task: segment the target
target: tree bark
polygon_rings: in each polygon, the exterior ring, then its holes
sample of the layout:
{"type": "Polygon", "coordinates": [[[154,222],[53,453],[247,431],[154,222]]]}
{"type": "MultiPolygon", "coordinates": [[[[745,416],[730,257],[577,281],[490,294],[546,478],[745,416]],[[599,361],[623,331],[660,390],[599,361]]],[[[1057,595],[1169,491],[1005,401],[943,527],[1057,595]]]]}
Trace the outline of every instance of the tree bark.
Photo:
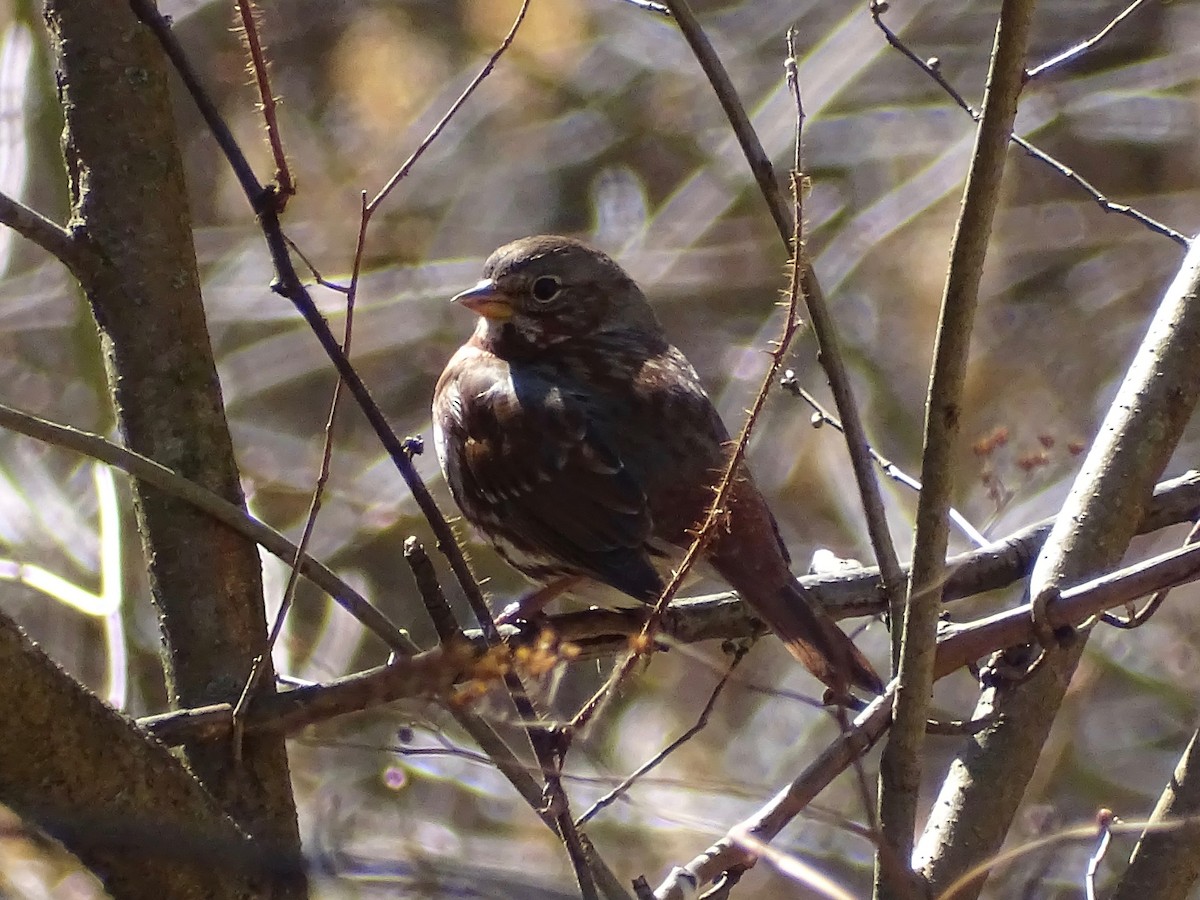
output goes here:
{"type": "Polygon", "coordinates": [[[0,799],[21,817],[35,823],[61,842],[102,879],[113,896],[125,900],[242,900],[266,895],[274,872],[290,865],[253,844],[173,755],[61,670],[8,619],[0,615],[0,709],[5,710],[4,740],[0,742],[0,799]]]}
{"type": "MultiPolygon", "coordinates": [[[[73,238],[91,248],[97,263],[81,284],[96,320],[118,422],[128,445],[236,504],[244,504],[202,307],[186,190],[170,103],[167,65],[157,44],[122,1],[46,0],[44,11],[55,58],[58,90],[64,111],[63,147],[69,177],[73,238]]],[[[134,482],[135,511],[164,639],[164,665],[171,704],[185,707],[237,699],[255,656],[265,651],[264,613],[257,548],[222,524],[146,484],[134,482]]],[[[280,736],[262,735],[246,740],[239,766],[233,764],[229,746],[195,745],[184,748],[189,768],[222,807],[246,832],[272,846],[296,850],[299,840],[284,743],[280,736]]],[[[304,895],[303,880],[293,880],[283,891],[288,896],[304,895]]],[[[270,671],[259,681],[263,692],[274,690],[270,671]]]]}

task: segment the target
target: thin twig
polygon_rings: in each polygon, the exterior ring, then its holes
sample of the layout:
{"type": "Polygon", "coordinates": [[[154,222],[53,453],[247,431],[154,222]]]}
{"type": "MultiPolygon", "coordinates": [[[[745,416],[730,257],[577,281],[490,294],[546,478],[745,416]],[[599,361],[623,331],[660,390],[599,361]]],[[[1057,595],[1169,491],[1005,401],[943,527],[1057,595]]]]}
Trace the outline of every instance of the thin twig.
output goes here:
{"type": "MultiPolygon", "coordinates": [[[[999,16],[984,101],[965,191],[951,250],[951,259],[943,296],[927,400],[921,475],[922,489],[918,499],[912,566],[904,609],[898,676],[902,688],[897,694],[893,725],[881,760],[879,805],[883,840],[901,860],[911,861],[934,666],[948,536],[947,512],[950,507],[971,338],[981,280],[1005,166],[1006,153],[1024,80],[1024,60],[1032,21],[1033,0],[1004,0],[999,16]]],[[[897,896],[891,879],[877,866],[875,898],[897,896]]]]}
{"type": "MultiPolygon", "coordinates": [[[[240,761],[242,741],[242,718],[268,660],[272,654],[294,600],[299,581],[300,565],[305,555],[314,530],[331,469],[334,435],[344,381],[338,377],[333,389],[323,436],[322,456],[300,540],[293,560],[280,604],[269,631],[266,648],[256,657],[235,709],[235,724],[232,744],[235,760],[240,761]]],[[[341,347],[348,359],[351,352],[355,302],[365,242],[368,219],[365,208],[365,193],[361,198],[362,209],[349,289],[346,294],[346,310],[341,347]]]]}
{"type": "Polygon", "coordinates": [[[4,193],[0,193],[0,224],[7,226],[56,258],[81,282],[87,283],[88,273],[95,269],[100,261],[89,245],[75,238],[72,233],[45,216],[4,193]]]}
{"type": "MultiPolygon", "coordinates": [[[[557,765],[546,755],[539,766],[549,785],[553,778],[553,788],[540,789],[527,769],[517,758],[510,747],[491,726],[472,712],[452,702],[448,708],[462,727],[470,734],[492,763],[501,769],[543,821],[565,844],[583,897],[595,897],[596,884],[612,900],[620,900],[628,895],[588,841],[573,825],[564,829],[562,819],[569,814],[564,790],[556,772],[557,765]],[[546,803],[548,793],[552,799],[546,803]]],[[[464,640],[463,632],[445,597],[432,565],[421,544],[410,536],[404,543],[404,554],[443,647],[460,645],[464,640]]],[[[535,750],[540,740],[531,731],[538,723],[529,723],[526,731],[535,750]]]]}
{"type": "MultiPolygon", "coordinates": [[[[1155,593],[1141,610],[1133,610],[1131,606],[1127,619],[1111,613],[1103,613],[1100,618],[1104,623],[1120,629],[1131,630],[1146,624],[1164,602],[1169,594],[1169,589],[1155,593]]],[[[1183,542],[1184,546],[1196,543],[1200,537],[1200,518],[1194,524],[1183,542]]]]}
{"type": "Polygon", "coordinates": [[[757,135],[728,73],[686,0],[664,0],[663,5],[667,7],[705,74],[728,120],[766,203],[790,257],[795,228],[792,208],[776,178],[772,164],[757,135]]]}
{"type": "Polygon", "coordinates": [[[1145,0],[1133,0],[1133,2],[1093,36],[1071,47],[1027,71],[1025,76],[1027,81],[1031,81],[1060,66],[1078,57],[1092,49],[1100,43],[1122,22],[1147,1],[1145,0]]]}
{"type": "Polygon", "coordinates": [[[678,900],[695,895],[704,884],[713,883],[725,873],[749,868],[754,865],[762,847],[770,843],[788,823],[806,807],[817,794],[876,742],[886,729],[895,687],[890,687],[873,701],[792,783],[776,794],[768,804],[728,830],[723,838],[684,865],[675,867],[653,894],[659,900],[678,900]]]}
{"type": "MultiPolygon", "coordinates": [[[[953,900],[974,883],[994,870],[1024,857],[1063,844],[1097,840],[1097,822],[1062,829],[1056,832],[999,852],[969,869],[947,886],[946,890],[938,895],[938,900],[953,900]]],[[[1105,826],[1110,835],[1134,834],[1143,829],[1148,833],[1160,833],[1195,827],[1198,818],[1193,816],[1170,820],[1169,822],[1123,821],[1115,817],[1105,826]]]]}
{"type": "Polygon", "coordinates": [[[170,20],[159,12],[152,0],[130,0],[130,5],[136,17],[152,31],[175,69],[222,152],[233,170],[238,182],[256,212],[269,200],[269,191],[262,186],[228,126],[211,97],[200,82],[198,74],[172,32],[170,20]]]}
{"type": "MultiPolygon", "coordinates": [[[[841,422],[831,413],[807,390],[800,385],[793,370],[788,369],[780,380],[780,386],[797,397],[805,401],[814,411],[812,423],[815,427],[828,426],[840,432],[844,431],[841,422]]],[[[894,462],[880,454],[874,447],[868,446],[868,453],[885,475],[897,482],[917,492],[921,490],[920,482],[902,470],[894,462]]],[[[984,535],[958,510],[952,507],[948,511],[950,519],[959,529],[965,538],[979,548],[990,546],[991,541],[984,535]]]]}
{"type": "MultiPolygon", "coordinates": [[[[1184,248],[1188,247],[1188,238],[1178,231],[1128,205],[1115,203],[1071,168],[1062,163],[1015,132],[1010,139],[1028,155],[1049,167],[1087,193],[1106,212],[1110,212],[1130,218],[1152,231],[1169,238],[1184,248]]],[[[881,0],[871,0],[869,9],[874,22],[890,45],[917,66],[940,87],[965,112],[975,120],[979,120],[980,114],[943,75],[935,60],[923,60],[883,21],[882,16],[887,10],[887,4],[881,0]]]]}
{"type": "Polygon", "coordinates": [[[1182,247],[1188,247],[1189,239],[1180,232],[1127,204],[1115,203],[1077,172],[1034,145],[1022,136],[1013,134],[1012,141],[1032,158],[1050,167],[1060,175],[1089,194],[1102,210],[1131,218],[1150,230],[1170,239],[1182,247]]]}
{"type": "MultiPolygon", "coordinates": [[[[393,431],[356,370],[347,358],[296,272],[270,196],[273,192],[262,187],[220,114],[199,81],[166,20],[149,0],[131,0],[132,7],[141,21],[151,29],[176,69],[230,164],[258,218],[277,276],[272,289],[292,302],[303,317],[360,407],[395,467],[399,471],[436,538],[439,551],[444,554],[463,592],[475,608],[487,610],[486,603],[455,536],[411,461],[408,449],[393,431]]],[[[490,616],[479,622],[492,641],[498,639],[490,616]]]]}
{"type": "Polygon", "coordinates": [[[645,11],[654,13],[667,18],[671,18],[671,11],[661,3],[650,0],[623,0],[627,3],[645,11]]]}
{"type": "Polygon", "coordinates": [[[726,115],[769,209],[787,253],[801,269],[801,289],[819,350],[819,360],[828,378],[837,408],[845,427],[846,444],[856,482],[863,505],[869,538],[883,577],[885,595],[897,604],[903,590],[904,579],[888,528],[881,492],[867,450],[869,444],[850,382],[836,329],[817,276],[803,247],[793,252],[794,229],[791,210],[776,179],[768,157],[722,63],[685,0],[665,0],[679,27],[706,75],[726,115]]]}
{"type": "MultiPolygon", "coordinates": [[[[339,377],[334,385],[323,435],[322,456],[298,548],[297,561],[293,566],[268,641],[268,652],[274,648],[286,616],[294,600],[297,583],[298,560],[306,550],[315,527],[331,468],[335,433],[344,381],[339,377]]],[[[364,193],[360,198],[361,207],[360,220],[349,288],[346,294],[344,325],[341,346],[343,352],[348,359],[351,353],[356,298],[365,246],[368,217],[365,206],[366,200],[364,193]]]]}
{"type": "MultiPolygon", "coordinates": [[[[581,839],[570,815],[568,799],[560,780],[561,759],[553,746],[554,736],[540,723],[542,719],[516,672],[507,672],[504,681],[518,714],[518,720],[526,723],[526,732],[545,779],[545,794],[555,822],[556,830],[570,858],[581,895],[586,900],[597,897],[593,874],[595,853],[581,839]]],[[[408,173],[492,70],[512,44],[528,10],[530,0],[524,0],[508,33],[483,67],[408,159],[363,209],[362,228],[363,233],[373,214],[388,195],[408,173]]],[[[499,637],[494,618],[481,593],[477,590],[464,592],[490,643],[499,643],[499,637]]],[[[439,534],[439,547],[445,551],[439,534]]],[[[358,258],[361,257],[361,237],[358,258]]]]}
{"type": "Polygon", "coordinates": [[[712,711],[738,665],[744,659],[749,648],[743,645],[736,648],[729,665],[710,695],[694,724],[635,770],[619,784],[592,804],[576,821],[576,826],[582,826],[621,797],[639,780],[662,763],[665,759],[707,727],[712,711]]]}
{"type": "Polygon", "coordinates": [[[409,566],[431,621],[440,641],[444,644],[462,640],[462,630],[445,597],[432,564],[421,543],[415,537],[411,536],[405,540],[403,551],[405,560],[409,566]]]}
{"type": "Polygon", "coordinates": [[[350,286],[325,279],[315,265],[295,242],[285,235],[285,239],[290,250],[298,256],[304,265],[309,271],[314,281],[321,286],[339,293],[346,294],[350,291],[350,286]]]}
{"type": "MultiPolygon", "coordinates": [[[[803,126],[805,118],[795,50],[795,28],[788,28],[786,35],[787,56],[785,60],[786,80],[792,94],[796,113],[792,185],[795,201],[795,214],[797,229],[793,244],[795,256],[793,263],[793,278],[804,253],[802,240],[803,212],[802,202],[804,186],[803,179],[803,126]]],[[[853,759],[855,781],[873,843],[879,844],[877,819],[869,785],[860,757],[853,759]]],[[[846,710],[839,705],[833,712],[842,733],[848,732],[850,725],[846,710]]],[[[793,292],[797,284],[793,281],[793,292]]]]}
{"type": "MultiPolygon", "coordinates": [[[[683,583],[692,566],[699,558],[715,535],[716,529],[723,520],[730,493],[736,481],[736,474],[743,461],[750,436],[781,367],[791,341],[800,326],[798,315],[801,299],[801,220],[800,212],[802,186],[799,173],[794,171],[792,181],[794,196],[794,214],[788,218],[794,223],[793,246],[797,248],[793,257],[788,297],[785,307],[785,317],[779,337],[771,350],[768,370],[750,407],[738,437],[733,443],[727,463],[714,489],[714,495],[686,553],[656,602],[637,643],[637,649],[629,653],[606,682],[575,716],[571,724],[574,731],[582,730],[591,720],[606,697],[611,695],[632,670],[643,654],[654,650],[654,637],[665,610],[683,583]]],[[[670,0],[674,15],[692,15],[681,0],[670,0]]]]}
{"type": "Polygon", "coordinates": [[[277,212],[282,213],[288,198],[295,194],[295,188],[284,150],[276,112],[277,102],[271,89],[267,63],[259,34],[258,24],[255,17],[256,11],[252,0],[236,0],[241,24],[240,33],[245,41],[250,57],[250,68],[255,79],[268,138],[275,165],[274,179],[278,201],[277,212]]]}
{"type": "Polygon", "coordinates": [[[524,0],[508,33],[486,63],[401,167],[392,175],[375,197],[367,206],[368,214],[372,214],[402,179],[408,175],[412,168],[483,81],[491,72],[501,57],[512,44],[528,10],[530,0],[524,0]]]}
{"type": "Polygon", "coordinates": [[[1097,827],[1098,833],[1096,846],[1088,861],[1085,873],[1085,892],[1086,900],[1097,900],[1095,884],[1096,876],[1100,865],[1111,843],[1113,825],[1118,822],[1111,810],[1101,809],[1097,816],[1097,827]]]}

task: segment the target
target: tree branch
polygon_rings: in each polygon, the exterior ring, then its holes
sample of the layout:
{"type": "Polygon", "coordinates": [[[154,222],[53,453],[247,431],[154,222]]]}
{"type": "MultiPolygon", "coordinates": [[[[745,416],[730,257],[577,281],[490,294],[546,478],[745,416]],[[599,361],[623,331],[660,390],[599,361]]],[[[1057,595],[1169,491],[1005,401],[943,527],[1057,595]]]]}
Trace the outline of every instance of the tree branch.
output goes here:
{"type": "MultiPolygon", "coordinates": [[[[246,731],[289,731],[330,718],[411,697],[448,697],[455,685],[472,678],[479,684],[503,678],[504,668],[484,659],[497,653],[477,630],[464,634],[464,640],[326,683],[298,688],[256,700],[249,710],[246,731]]],[[[1200,544],[1194,544],[1102,577],[1066,591],[1047,606],[1047,620],[1053,628],[1074,626],[1096,613],[1128,602],[1143,594],[1200,578],[1200,544]]],[[[938,646],[934,673],[938,679],[996,650],[1027,643],[1037,638],[1030,604],[980,620],[947,628],[938,646]]],[[[571,658],[586,660],[615,653],[628,647],[628,640],[646,614],[644,610],[631,610],[621,623],[593,612],[548,617],[545,626],[561,641],[580,632],[581,621],[593,624],[593,641],[579,641],[581,652],[571,658]],[[616,626],[624,624],[626,634],[614,634],[616,626]]],[[[229,731],[232,707],[227,703],[164,714],[139,720],[139,724],[164,743],[217,738],[229,731]]],[[[521,633],[513,629],[505,634],[510,647],[532,646],[543,640],[542,630],[521,633]]],[[[713,638],[685,628],[682,635],[669,635],[677,640],[713,638]]],[[[693,611],[685,607],[675,611],[675,622],[685,622],[693,611]]],[[[665,615],[660,636],[669,634],[673,616],[665,615]]]]}
{"type": "MultiPolygon", "coordinates": [[[[1200,304],[1200,242],[1194,242],[1166,293],[1061,510],[1031,576],[1030,595],[1039,601],[1116,564],[1125,553],[1150,496],[1150,486],[1169,458],[1200,397],[1200,304]]],[[[955,880],[958,875],[995,853],[1004,839],[1084,646],[1082,640],[1065,649],[1049,649],[1040,670],[1017,687],[1001,686],[986,691],[977,708],[977,716],[996,711],[996,723],[972,738],[952,765],[916,854],[935,892],[955,880]]],[[[971,895],[982,889],[982,882],[975,883],[971,895]]]]}
{"type": "Polygon", "coordinates": [[[76,241],[68,230],[36,211],[5,194],[0,193],[0,224],[6,225],[59,260],[78,279],[82,281],[90,271],[94,270],[98,261],[86,243],[76,241]]]}
{"type": "MultiPolygon", "coordinates": [[[[925,735],[930,701],[949,525],[947,516],[951,501],[970,343],[982,275],[1005,167],[1006,153],[1024,80],[1026,51],[1035,0],[1004,0],[997,25],[983,109],[956,231],[942,304],[927,402],[913,561],[903,613],[893,727],[882,756],[879,779],[879,813],[883,841],[906,866],[912,857],[925,735]]],[[[908,887],[893,885],[885,868],[877,862],[874,889],[876,898],[907,897],[908,887]]]]}
{"type": "MultiPolygon", "coordinates": [[[[885,693],[873,701],[801,774],[756,813],[731,828],[723,838],[682,867],[676,867],[654,895],[661,900],[679,900],[724,874],[752,866],[763,848],[835,778],[877,741],[888,726],[896,685],[894,680],[885,693]]],[[[1069,628],[1106,609],[1150,591],[1200,577],[1200,546],[1190,546],[1071,589],[1046,606],[1047,623],[1054,629],[1069,628]]],[[[939,679],[996,648],[1026,644],[1034,635],[1032,603],[950,631],[939,641],[934,676],[939,679]]],[[[941,891],[930,889],[921,895],[941,896],[941,891]]]]}
{"type": "Polygon", "coordinates": [[[665,0],[667,6],[705,73],[727,117],[770,211],[787,253],[795,258],[800,268],[800,287],[818,344],[820,362],[827,375],[841,421],[851,463],[863,505],[868,532],[876,560],[883,574],[885,594],[894,602],[900,598],[904,579],[887,525],[882,496],[869,453],[869,443],[851,386],[835,325],[818,278],[803,247],[792,250],[793,217],[766,153],[725,69],[686,0],[665,0]]]}
{"type": "Polygon", "coordinates": [[[1196,757],[1200,735],[1200,731],[1194,733],[1170,779],[1163,791],[1131,856],[1129,865],[1111,894],[1112,900],[1186,900],[1200,873],[1200,762],[1196,757]]]}
{"type": "MultiPolygon", "coordinates": [[[[64,119],[63,138],[76,240],[85,241],[102,263],[80,281],[99,331],[116,418],[128,445],[238,505],[244,502],[203,309],[185,182],[168,82],[170,71],[162,52],[122,0],[80,4],[69,0],[48,0],[44,5],[64,119]]],[[[134,503],[153,600],[159,613],[168,696],[174,705],[189,707],[230,699],[264,646],[264,609],[258,548],[190,505],[135,479],[134,503]]],[[[276,736],[263,736],[247,745],[241,766],[232,766],[225,748],[203,745],[184,748],[189,769],[245,831],[273,846],[299,848],[299,836],[284,743],[276,736]]],[[[280,897],[305,897],[305,879],[294,872],[274,887],[280,897]]],[[[273,677],[264,680],[264,691],[274,691],[273,677]]]]}

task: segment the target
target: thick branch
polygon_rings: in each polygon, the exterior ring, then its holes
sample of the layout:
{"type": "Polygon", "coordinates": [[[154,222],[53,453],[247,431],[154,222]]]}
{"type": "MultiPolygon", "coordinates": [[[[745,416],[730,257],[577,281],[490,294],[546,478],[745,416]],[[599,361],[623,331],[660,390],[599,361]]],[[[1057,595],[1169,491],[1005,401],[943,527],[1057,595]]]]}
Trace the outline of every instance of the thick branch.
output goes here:
{"type": "MultiPolygon", "coordinates": [[[[927,403],[913,563],[904,607],[893,727],[881,760],[879,805],[882,840],[905,865],[911,860],[921,777],[925,730],[929,709],[949,524],[948,520],[970,344],[981,279],[999,196],[1008,144],[1023,83],[1026,50],[1035,0],[1005,0],[1001,7],[981,119],[951,253],[951,260],[942,303],[927,403]]],[[[876,865],[876,897],[906,897],[907,887],[890,885],[885,868],[876,865]]]]}
{"type": "MultiPolygon", "coordinates": [[[[1150,498],[1151,484],[1168,460],[1200,396],[1200,301],[1200,243],[1194,241],[1177,276],[1167,291],[1034,568],[1030,588],[1033,598],[1048,596],[1116,564],[1125,552],[1150,498]]],[[[951,883],[963,872],[992,855],[1004,839],[1080,655],[1083,641],[1065,650],[1051,650],[1039,672],[1018,687],[990,689],[980,701],[976,716],[996,711],[996,724],[973,737],[950,770],[916,854],[935,891],[951,883]]],[[[972,890],[976,895],[983,885],[977,881],[972,890]]]]}
{"type": "Polygon", "coordinates": [[[173,756],[59,668],[8,619],[0,615],[0,709],[5,710],[4,740],[0,741],[0,797],[21,816],[35,822],[66,845],[87,866],[102,876],[111,895],[132,900],[229,898],[239,900],[262,894],[266,874],[288,868],[287,850],[276,856],[249,840],[173,756]]]}
{"type": "MultiPolygon", "coordinates": [[[[493,680],[501,676],[505,668],[483,657],[497,653],[476,630],[463,640],[324,684],[304,687],[258,699],[250,709],[246,730],[291,730],[351,712],[412,697],[446,697],[453,686],[467,679],[493,680]]],[[[1130,602],[1143,594],[1193,580],[1200,576],[1200,543],[1094,580],[1065,592],[1046,612],[1051,627],[1073,626],[1103,610],[1130,602]]],[[[947,629],[938,646],[934,674],[939,678],[998,649],[1029,643],[1036,638],[1030,604],[988,618],[947,629]]],[[[191,739],[215,739],[229,731],[232,710],[228,703],[150,717],[139,722],[159,740],[172,744],[191,739]]],[[[611,614],[600,619],[613,629],[598,628],[591,641],[579,640],[585,651],[574,658],[587,659],[624,650],[644,615],[632,611],[619,622],[611,614]],[[625,636],[604,633],[623,625],[627,630],[625,636]]],[[[550,616],[543,625],[561,639],[579,630],[580,620],[600,618],[590,614],[550,616]]],[[[531,646],[544,639],[542,631],[506,634],[509,647],[531,646]]],[[[660,636],[669,634],[673,620],[685,625],[693,610],[672,608],[664,618],[660,636]]]]}
{"type": "Polygon", "coordinates": [[[1200,760],[1196,759],[1200,732],[1195,732],[1152,813],[1146,830],[1135,847],[1128,868],[1121,878],[1111,896],[1113,900],[1186,900],[1200,873],[1200,760]]]}
{"type": "MultiPolygon", "coordinates": [[[[243,499],[202,308],[185,183],[162,53],[122,0],[93,3],[47,0],[44,10],[57,68],[56,79],[64,114],[64,144],[76,237],[105,262],[81,282],[97,323],[118,422],[129,446],[238,505],[243,499]]],[[[169,695],[175,704],[189,707],[233,698],[264,643],[264,611],[256,546],[193,507],[142,482],[134,482],[135,507],[154,600],[164,632],[169,695]]],[[[203,745],[188,753],[189,768],[248,833],[280,846],[298,847],[299,841],[284,744],[277,736],[262,736],[246,748],[242,767],[231,766],[226,749],[203,745]]],[[[284,891],[294,896],[304,895],[302,879],[284,891]]]]}
{"type": "MultiPolygon", "coordinates": [[[[887,691],[870,704],[803,772],[755,814],[732,827],[723,838],[682,867],[676,867],[654,895],[662,900],[680,900],[727,872],[752,866],[764,847],[839,774],[877,742],[889,723],[896,682],[892,682],[887,691]]],[[[1047,624],[1053,628],[1067,628],[1112,605],[1117,605],[1148,590],[1200,576],[1200,547],[1194,546],[1071,589],[1046,606],[1047,624]]],[[[1020,644],[1032,637],[1032,605],[1025,605],[947,634],[939,641],[934,673],[935,678],[943,677],[990,648],[1020,644]]]]}

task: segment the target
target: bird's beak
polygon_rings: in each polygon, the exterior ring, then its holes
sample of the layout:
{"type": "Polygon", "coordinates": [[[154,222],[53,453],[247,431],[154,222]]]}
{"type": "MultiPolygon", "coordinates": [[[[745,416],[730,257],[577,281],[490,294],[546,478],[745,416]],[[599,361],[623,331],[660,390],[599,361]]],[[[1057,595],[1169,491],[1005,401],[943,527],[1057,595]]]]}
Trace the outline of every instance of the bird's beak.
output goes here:
{"type": "Polygon", "coordinates": [[[514,311],[510,300],[500,293],[491,279],[483,279],[475,285],[452,298],[452,302],[459,303],[482,317],[492,320],[503,321],[512,317],[514,311]]]}

